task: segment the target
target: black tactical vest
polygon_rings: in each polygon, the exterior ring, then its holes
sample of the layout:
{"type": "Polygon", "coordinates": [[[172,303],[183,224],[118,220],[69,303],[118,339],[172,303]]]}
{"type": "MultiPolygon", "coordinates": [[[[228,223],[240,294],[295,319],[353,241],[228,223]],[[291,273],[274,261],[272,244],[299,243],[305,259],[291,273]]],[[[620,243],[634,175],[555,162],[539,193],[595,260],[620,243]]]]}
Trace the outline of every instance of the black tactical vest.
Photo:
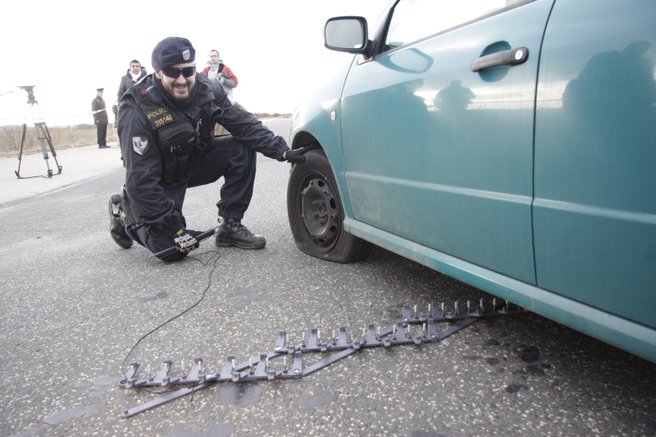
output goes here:
{"type": "Polygon", "coordinates": [[[162,179],[167,184],[183,182],[189,178],[190,164],[189,159],[196,149],[202,150],[213,141],[213,135],[214,125],[223,111],[214,103],[214,95],[211,85],[202,79],[201,75],[196,76],[196,87],[193,104],[183,111],[174,107],[154,85],[151,77],[146,78],[130,90],[136,101],[144,112],[149,123],[157,137],[157,143],[163,159],[162,166],[162,179]]]}

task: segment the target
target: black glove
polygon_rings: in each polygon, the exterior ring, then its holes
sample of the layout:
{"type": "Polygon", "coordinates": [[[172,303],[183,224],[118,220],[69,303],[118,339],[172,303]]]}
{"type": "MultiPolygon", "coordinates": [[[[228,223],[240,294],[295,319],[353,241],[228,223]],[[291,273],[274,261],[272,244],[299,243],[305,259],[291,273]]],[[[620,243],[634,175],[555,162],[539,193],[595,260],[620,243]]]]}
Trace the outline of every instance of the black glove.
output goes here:
{"type": "Polygon", "coordinates": [[[285,158],[288,162],[293,163],[300,163],[305,162],[305,156],[298,150],[287,150],[285,154],[285,158]]]}
{"type": "Polygon", "coordinates": [[[184,253],[188,253],[194,249],[199,247],[199,243],[196,238],[188,233],[184,229],[180,229],[175,235],[173,239],[177,251],[184,253]]]}

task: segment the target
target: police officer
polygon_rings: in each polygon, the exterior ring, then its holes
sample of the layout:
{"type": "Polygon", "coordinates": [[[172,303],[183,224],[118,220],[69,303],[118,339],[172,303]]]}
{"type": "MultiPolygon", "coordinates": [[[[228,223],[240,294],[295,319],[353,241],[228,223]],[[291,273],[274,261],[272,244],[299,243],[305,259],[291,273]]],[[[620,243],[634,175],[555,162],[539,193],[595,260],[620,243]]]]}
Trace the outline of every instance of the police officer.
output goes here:
{"type": "Polygon", "coordinates": [[[106,109],[106,105],[103,96],[104,88],[96,88],[97,95],[92,101],[92,113],[97,130],[97,139],[99,148],[103,149],[111,147],[106,144],[106,137],[108,122],[108,117],[106,109]]]}
{"type": "Polygon", "coordinates": [[[218,204],[219,224],[215,236],[216,246],[234,246],[247,249],[265,248],[265,238],[248,230],[241,222],[252,196],[256,167],[256,151],[279,161],[300,162],[304,158],[297,152],[289,149],[283,138],[276,136],[253,115],[241,108],[231,104],[220,84],[196,73],[194,48],[186,38],[168,37],[158,43],[152,53],[152,65],[155,71],[126,92],[121,100],[118,115],[118,131],[127,178],[122,193],[113,195],[110,200],[110,234],[118,245],[127,249],[136,241],[155,254],[174,245],[178,251],[161,258],[166,261],[175,261],[184,258],[190,250],[198,246],[196,231],[188,230],[182,211],[186,188],[213,183],[224,176],[218,204]],[[214,123],[224,126],[232,135],[213,137],[214,123]]]}

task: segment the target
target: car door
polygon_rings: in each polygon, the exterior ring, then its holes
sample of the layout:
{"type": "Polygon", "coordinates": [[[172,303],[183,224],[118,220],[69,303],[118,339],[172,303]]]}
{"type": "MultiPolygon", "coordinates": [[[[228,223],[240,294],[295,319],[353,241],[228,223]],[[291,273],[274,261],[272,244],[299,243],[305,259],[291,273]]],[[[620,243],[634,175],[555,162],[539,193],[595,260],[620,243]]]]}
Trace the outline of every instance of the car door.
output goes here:
{"type": "Polygon", "coordinates": [[[651,327],[656,327],[656,206],[656,69],[656,4],[651,0],[635,0],[620,2],[609,0],[557,0],[546,32],[541,64],[536,116],[535,223],[535,242],[538,285],[575,300],[651,327]]]}
{"type": "Polygon", "coordinates": [[[341,104],[342,140],[346,183],[354,220],[428,247],[530,283],[535,283],[531,213],[533,190],[533,124],[536,81],[541,40],[552,4],[551,0],[525,1],[509,7],[505,1],[478,1],[438,2],[431,0],[402,1],[396,7],[386,39],[386,50],[368,60],[361,60],[353,65],[345,82],[341,104]],[[505,56],[506,64],[473,71],[472,62],[500,61],[505,56]]]}

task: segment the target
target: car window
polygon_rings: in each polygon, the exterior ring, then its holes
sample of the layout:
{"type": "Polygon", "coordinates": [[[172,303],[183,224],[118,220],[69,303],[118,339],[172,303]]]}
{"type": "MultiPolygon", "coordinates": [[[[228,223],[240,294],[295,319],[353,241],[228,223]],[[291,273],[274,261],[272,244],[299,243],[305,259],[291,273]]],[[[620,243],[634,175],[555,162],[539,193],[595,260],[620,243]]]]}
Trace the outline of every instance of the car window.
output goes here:
{"type": "Polygon", "coordinates": [[[483,16],[506,8],[522,1],[519,0],[450,0],[446,1],[430,0],[402,0],[396,5],[385,42],[388,49],[395,48],[459,25],[483,16]]]}

